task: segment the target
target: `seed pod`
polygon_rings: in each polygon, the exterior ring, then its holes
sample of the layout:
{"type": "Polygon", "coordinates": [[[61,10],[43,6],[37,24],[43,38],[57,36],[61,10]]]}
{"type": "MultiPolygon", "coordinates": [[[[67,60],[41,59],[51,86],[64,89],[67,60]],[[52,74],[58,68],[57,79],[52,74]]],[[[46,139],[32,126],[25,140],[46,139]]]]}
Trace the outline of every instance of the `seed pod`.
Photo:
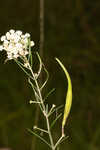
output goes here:
{"type": "Polygon", "coordinates": [[[65,105],[64,114],[62,122],[62,137],[64,134],[64,128],[65,124],[70,112],[72,103],[72,87],[71,80],[69,74],[64,66],[58,58],[56,58],[56,60],[59,64],[63,70],[65,74],[68,81],[68,88],[66,96],[66,100],[65,105]]]}

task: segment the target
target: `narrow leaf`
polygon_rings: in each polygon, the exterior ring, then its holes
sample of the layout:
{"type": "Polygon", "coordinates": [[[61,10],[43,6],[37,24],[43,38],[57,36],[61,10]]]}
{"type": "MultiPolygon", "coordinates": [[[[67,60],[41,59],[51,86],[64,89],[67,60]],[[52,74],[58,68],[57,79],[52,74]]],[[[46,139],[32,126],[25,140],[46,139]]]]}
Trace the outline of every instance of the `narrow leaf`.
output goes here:
{"type": "MultiPolygon", "coordinates": [[[[42,68],[43,65],[44,69],[45,73],[46,71],[46,79],[43,84],[41,88],[39,89],[42,90],[44,88],[48,80],[49,76],[49,74],[44,65],[42,62],[42,61],[37,51],[36,53],[40,63],[40,67],[38,72],[38,76],[40,75],[42,68]]],[[[37,76],[37,78],[38,78],[38,77],[37,76]]]]}
{"type": "Polygon", "coordinates": [[[42,108],[40,97],[38,95],[36,88],[31,81],[29,77],[28,80],[28,81],[31,86],[33,90],[37,101],[42,112],[43,109],[42,108]]]}
{"type": "Polygon", "coordinates": [[[54,149],[55,147],[55,150],[57,146],[58,148],[58,146],[61,142],[64,137],[65,136],[61,136],[55,145],[54,149]]]}
{"type": "Polygon", "coordinates": [[[46,79],[43,84],[41,88],[39,89],[42,90],[44,88],[49,78],[49,74],[45,67],[44,66],[44,70],[46,73],[46,79]]]}
{"type": "Polygon", "coordinates": [[[43,138],[31,130],[29,129],[27,129],[30,133],[34,135],[46,144],[51,148],[51,145],[43,138]]]}
{"type": "Polygon", "coordinates": [[[44,101],[56,90],[54,88],[50,90],[46,96],[45,95],[44,101]]]}
{"type": "Polygon", "coordinates": [[[42,68],[42,64],[43,64],[40,56],[39,55],[37,51],[36,54],[38,58],[40,65],[37,75],[37,79],[38,78],[41,72],[42,68]]]}
{"type": "Polygon", "coordinates": [[[34,126],[33,129],[38,130],[40,131],[48,134],[48,131],[44,129],[40,128],[39,128],[36,126],[34,126]]]}
{"type": "Polygon", "coordinates": [[[60,113],[52,123],[50,127],[51,128],[55,125],[56,121],[61,117],[62,113],[61,114],[60,113]]]}
{"type": "Polygon", "coordinates": [[[57,112],[59,112],[57,111],[63,107],[63,105],[61,105],[59,106],[53,110],[50,114],[50,116],[56,111],[57,112]]]}
{"type": "Polygon", "coordinates": [[[57,142],[55,145],[55,149],[57,146],[57,149],[59,145],[67,139],[68,139],[68,136],[62,136],[57,142]]]}
{"type": "Polygon", "coordinates": [[[33,79],[31,75],[25,70],[23,64],[15,59],[14,60],[24,72],[26,75],[32,79],[33,79]]]}
{"type": "Polygon", "coordinates": [[[68,139],[69,136],[65,136],[60,142],[59,144],[63,143],[64,141],[68,139]]]}
{"type": "Polygon", "coordinates": [[[48,104],[46,104],[46,112],[48,115],[48,104]]]}

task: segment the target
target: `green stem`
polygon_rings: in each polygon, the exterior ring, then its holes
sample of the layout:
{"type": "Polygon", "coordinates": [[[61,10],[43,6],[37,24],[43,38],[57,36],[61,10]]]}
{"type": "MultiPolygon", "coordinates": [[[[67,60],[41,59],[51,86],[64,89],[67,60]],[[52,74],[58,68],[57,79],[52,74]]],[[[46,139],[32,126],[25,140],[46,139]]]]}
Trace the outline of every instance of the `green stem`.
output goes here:
{"type": "MultiPolygon", "coordinates": [[[[51,145],[51,149],[54,150],[55,150],[52,136],[50,128],[50,125],[47,112],[46,113],[46,109],[42,98],[41,91],[39,87],[38,83],[35,77],[32,69],[29,63],[29,68],[34,79],[37,89],[40,99],[41,105],[43,109],[42,113],[43,113],[46,119],[47,127],[48,132],[51,145]]],[[[27,61],[28,61],[28,60],[27,59],[27,61]]]]}
{"type": "Polygon", "coordinates": [[[55,150],[53,140],[50,128],[50,125],[49,120],[47,115],[44,117],[46,117],[47,127],[49,136],[52,149],[53,150],[55,150]]]}

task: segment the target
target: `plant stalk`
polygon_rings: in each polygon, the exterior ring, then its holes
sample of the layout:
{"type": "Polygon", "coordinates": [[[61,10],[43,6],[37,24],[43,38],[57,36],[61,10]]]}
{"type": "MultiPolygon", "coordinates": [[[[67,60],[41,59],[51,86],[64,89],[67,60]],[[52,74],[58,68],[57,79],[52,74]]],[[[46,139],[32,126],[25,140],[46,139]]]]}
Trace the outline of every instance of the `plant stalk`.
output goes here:
{"type": "Polygon", "coordinates": [[[50,125],[48,115],[46,111],[46,110],[43,100],[39,86],[37,81],[35,77],[32,69],[29,63],[29,70],[30,70],[35,82],[36,86],[39,96],[42,108],[43,109],[42,112],[44,115],[44,116],[46,119],[47,128],[50,141],[52,150],[55,150],[54,145],[53,139],[52,136],[50,129],[50,125]]]}

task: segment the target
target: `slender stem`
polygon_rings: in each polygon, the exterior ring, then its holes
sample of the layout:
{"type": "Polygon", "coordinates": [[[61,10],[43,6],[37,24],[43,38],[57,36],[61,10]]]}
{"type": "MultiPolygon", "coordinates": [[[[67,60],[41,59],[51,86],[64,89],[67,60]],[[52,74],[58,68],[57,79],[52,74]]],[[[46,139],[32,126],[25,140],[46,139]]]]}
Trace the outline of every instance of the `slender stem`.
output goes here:
{"type": "Polygon", "coordinates": [[[34,126],[33,129],[38,130],[40,131],[48,134],[48,131],[45,130],[37,127],[38,126],[34,126]]]}
{"type": "Polygon", "coordinates": [[[45,111],[45,104],[44,106],[43,101],[40,89],[37,81],[35,77],[32,69],[29,63],[29,68],[34,79],[37,89],[40,99],[40,101],[44,111],[45,111]]]}
{"type": "Polygon", "coordinates": [[[61,140],[65,137],[63,136],[65,135],[61,136],[55,145],[55,150],[56,148],[59,144],[60,144],[61,140]]]}
{"type": "Polygon", "coordinates": [[[50,129],[50,125],[49,120],[47,115],[46,114],[46,119],[48,131],[49,136],[51,144],[52,150],[55,150],[53,140],[52,135],[50,129]]]}
{"type": "Polygon", "coordinates": [[[51,145],[52,150],[55,150],[54,145],[54,144],[51,132],[50,127],[50,125],[47,112],[46,113],[46,109],[42,98],[41,91],[39,87],[38,83],[35,77],[32,69],[29,63],[29,68],[34,79],[37,89],[40,99],[41,104],[43,109],[43,112],[42,112],[44,115],[46,119],[47,127],[48,132],[51,145]]]}

